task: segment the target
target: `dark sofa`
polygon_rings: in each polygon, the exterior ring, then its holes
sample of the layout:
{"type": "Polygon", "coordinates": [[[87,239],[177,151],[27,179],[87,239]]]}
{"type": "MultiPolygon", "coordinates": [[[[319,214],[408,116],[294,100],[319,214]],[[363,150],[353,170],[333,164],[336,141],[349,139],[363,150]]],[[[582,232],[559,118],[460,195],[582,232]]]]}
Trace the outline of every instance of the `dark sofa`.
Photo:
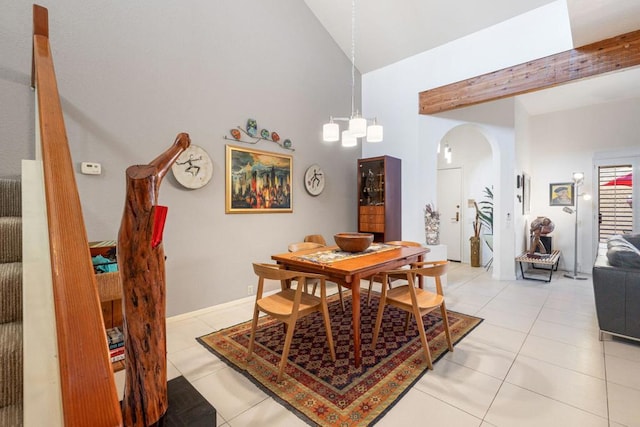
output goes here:
{"type": "Polygon", "coordinates": [[[601,244],[593,269],[593,283],[596,308],[601,341],[604,333],[633,339],[640,340],[640,234],[618,236],[611,236],[606,245],[601,244]]]}

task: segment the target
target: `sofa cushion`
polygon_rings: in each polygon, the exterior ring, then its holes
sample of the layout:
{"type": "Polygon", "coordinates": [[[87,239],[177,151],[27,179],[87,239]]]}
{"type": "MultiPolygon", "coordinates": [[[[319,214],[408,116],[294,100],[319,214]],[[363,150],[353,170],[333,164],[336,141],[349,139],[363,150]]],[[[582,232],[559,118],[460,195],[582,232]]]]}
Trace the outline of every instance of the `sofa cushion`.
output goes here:
{"type": "Polygon", "coordinates": [[[629,268],[640,268],[640,250],[629,241],[620,235],[614,235],[609,238],[607,242],[608,251],[607,252],[607,257],[610,265],[618,267],[629,268]]]}
{"type": "Polygon", "coordinates": [[[640,234],[625,234],[621,236],[626,240],[632,244],[637,248],[640,249],[640,234]]]}

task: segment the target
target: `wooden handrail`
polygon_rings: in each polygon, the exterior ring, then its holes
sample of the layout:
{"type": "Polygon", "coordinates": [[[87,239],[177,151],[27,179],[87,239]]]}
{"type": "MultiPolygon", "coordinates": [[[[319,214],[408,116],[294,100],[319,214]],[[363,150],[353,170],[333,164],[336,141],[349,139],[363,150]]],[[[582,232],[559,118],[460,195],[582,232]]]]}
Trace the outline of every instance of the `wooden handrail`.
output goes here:
{"type": "Polygon", "coordinates": [[[65,426],[122,426],[122,417],[110,361],[95,276],[91,261],[85,227],[67,138],[48,36],[48,13],[46,8],[34,4],[33,9],[34,20],[32,81],[36,89],[40,139],[45,183],[45,192],[49,230],[54,302],[55,307],[63,414],[65,426]]]}

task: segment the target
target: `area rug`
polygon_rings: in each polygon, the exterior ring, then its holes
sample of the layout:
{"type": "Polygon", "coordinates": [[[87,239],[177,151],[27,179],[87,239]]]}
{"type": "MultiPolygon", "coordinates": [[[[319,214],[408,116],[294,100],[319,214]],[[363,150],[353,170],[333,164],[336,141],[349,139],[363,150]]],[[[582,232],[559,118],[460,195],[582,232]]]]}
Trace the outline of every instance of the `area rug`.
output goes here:
{"type": "MultiPolygon", "coordinates": [[[[374,424],[428,371],[414,320],[405,333],[405,313],[388,305],[385,310],[382,329],[375,350],[370,349],[379,299],[375,294],[367,306],[365,293],[361,298],[361,318],[362,364],[357,370],[353,364],[353,346],[351,340],[351,295],[345,295],[345,313],[334,295],[330,300],[329,308],[337,360],[333,362],[330,357],[321,316],[317,312],[298,321],[282,383],[275,382],[284,340],[283,324],[267,317],[261,318],[256,336],[256,344],[253,359],[247,364],[246,358],[251,326],[250,321],[197,338],[200,343],[310,425],[333,426],[362,426],[374,424]]],[[[437,310],[423,318],[432,357],[435,362],[448,351],[441,318],[437,310]]],[[[480,323],[482,319],[451,311],[447,311],[454,344],[459,341],[480,323]]]]}

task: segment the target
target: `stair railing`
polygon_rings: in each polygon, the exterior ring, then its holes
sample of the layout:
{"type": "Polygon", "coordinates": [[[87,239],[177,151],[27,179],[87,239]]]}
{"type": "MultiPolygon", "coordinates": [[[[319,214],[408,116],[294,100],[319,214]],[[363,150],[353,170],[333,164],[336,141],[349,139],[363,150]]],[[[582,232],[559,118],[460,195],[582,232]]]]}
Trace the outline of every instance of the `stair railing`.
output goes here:
{"type": "Polygon", "coordinates": [[[88,246],[88,241],[67,138],[49,41],[48,12],[46,8],[34,4],[32,85],[36,90],[36,140],[40,140],[40,149],[44,178],[44,193],[46,200],[53,294],[60,378],[61,403],[64,426],[122,426],[122,416],[111,366],[95,276],[88,246]]]}

